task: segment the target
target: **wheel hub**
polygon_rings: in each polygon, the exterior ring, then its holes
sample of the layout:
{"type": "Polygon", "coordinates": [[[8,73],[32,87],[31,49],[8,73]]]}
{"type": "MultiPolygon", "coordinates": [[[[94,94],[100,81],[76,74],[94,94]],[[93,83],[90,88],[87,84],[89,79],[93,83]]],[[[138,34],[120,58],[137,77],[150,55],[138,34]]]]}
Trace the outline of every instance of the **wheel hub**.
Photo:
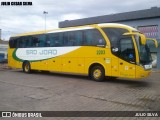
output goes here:
{"type": "Polygon", "coordinates": [[[25,71],[28,71],[29,70],[29,66],[27,65],[25,65],[25,71]]]}
{"type": "Polygon", "coordinates": [[[100,70],[98,69],[96,69],[93,74],[95,78],[99,78],[101,75],[102,74],[100,70]]]}

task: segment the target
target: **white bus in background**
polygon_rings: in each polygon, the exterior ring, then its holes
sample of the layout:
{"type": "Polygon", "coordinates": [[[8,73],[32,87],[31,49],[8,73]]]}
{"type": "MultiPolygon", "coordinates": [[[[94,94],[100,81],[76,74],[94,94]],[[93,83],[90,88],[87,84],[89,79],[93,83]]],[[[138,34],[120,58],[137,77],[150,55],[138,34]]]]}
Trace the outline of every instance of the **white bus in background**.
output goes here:
{"type": "Polygon", "coordinates": [[[6,44],[0,44],[0,62],[2,62],[7,61],[8,57],[7,58],[8,54],[7,49],[8,49],[8,45],[6,44]]]}

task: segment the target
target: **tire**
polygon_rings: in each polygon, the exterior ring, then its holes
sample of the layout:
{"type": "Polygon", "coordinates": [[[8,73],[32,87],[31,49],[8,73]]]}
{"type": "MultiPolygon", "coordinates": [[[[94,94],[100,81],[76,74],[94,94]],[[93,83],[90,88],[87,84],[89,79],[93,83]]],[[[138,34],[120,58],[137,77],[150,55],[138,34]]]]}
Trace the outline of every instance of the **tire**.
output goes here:
{"type": "Polygon", "coordinates": [[[90,73],[91,79],[99,82],[103,81],[105,77],[105,72],[103,67],[98,65],[99,66],[95,66],[92,68],[90,73]]]}
{"type": "Polygon", "coordinates": [[[29,62],[24,62],[23,65],[23,72],[27,73],[31,73],[31,67],[29,62]]]}

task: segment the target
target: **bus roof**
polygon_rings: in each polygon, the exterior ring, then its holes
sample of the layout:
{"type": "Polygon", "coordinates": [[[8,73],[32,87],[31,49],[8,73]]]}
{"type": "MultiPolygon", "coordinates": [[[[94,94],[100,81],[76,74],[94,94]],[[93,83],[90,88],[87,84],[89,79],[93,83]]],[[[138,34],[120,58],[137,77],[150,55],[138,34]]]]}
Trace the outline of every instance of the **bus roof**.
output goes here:
{"type": "Polygon", "coordinates": [[[138,30],[130,26],[122,24],[114,23],[103,23],[99,24],[87,25],[81,26],[69,27],[56,29],[48,30],[45,31],[45,30],[33,32],[29,32],[15,35],[16,36],[11,36],[14,37],[22,36],[35,35],[49,33],[63,32],[67,31],[71,31],[76,30],[74,31],[78,30],[91,29],[98,27],[110,27],[123,28],[127,29],[131,31],[136,31],[138,30]]]}
{"type": "Polygon", "coordinates": [[[128,25],[116,23],[102,23],[97,25],[100,27],[114,27],[121,28],[125,28],[132,31],[137,31],[137,29],[128,25]]]}
{"type": "Polygon", "coordinates": [[[19,34],[12,36],[13,37],[23,36],[32,35],[44,34],[47,33],[60,32],[68,31],[77,30],[89,29],[90,28],[91,29],[91,26],[92,26],[93,29],[94,27],[93,28],[94,25],[83,25],[85,26],[78,26],[72,27],[62,28],[47,30],[46,31],[44,30],[32,32],[30,32],[19,34]]]}

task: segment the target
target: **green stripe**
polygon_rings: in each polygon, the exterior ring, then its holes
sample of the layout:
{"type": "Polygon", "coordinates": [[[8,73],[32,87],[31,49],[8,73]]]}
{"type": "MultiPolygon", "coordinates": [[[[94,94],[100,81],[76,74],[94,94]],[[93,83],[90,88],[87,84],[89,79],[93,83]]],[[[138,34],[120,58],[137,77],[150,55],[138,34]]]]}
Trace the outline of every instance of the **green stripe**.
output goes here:
{"type": "Polygon", "coordinates": [[[19,49],[16,48],[13,52],[12,56],[14,59],[15,60],[21,62],[25,61],[24,60],[20,59],[16,56],[16,51],[19,49]]]}

